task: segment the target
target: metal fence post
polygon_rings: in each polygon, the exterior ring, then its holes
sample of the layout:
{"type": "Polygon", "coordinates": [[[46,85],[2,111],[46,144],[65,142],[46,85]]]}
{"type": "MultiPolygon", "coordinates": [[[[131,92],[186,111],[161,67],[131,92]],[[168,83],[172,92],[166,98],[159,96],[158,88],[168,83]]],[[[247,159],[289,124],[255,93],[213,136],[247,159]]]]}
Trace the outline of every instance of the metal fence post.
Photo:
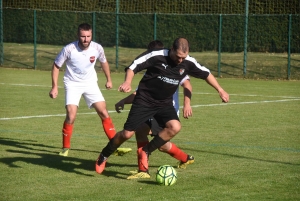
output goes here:
{"type": "Polygon", "coordinates": [[[287,73],[288,71],[287,78],[289,81],[291,74],[291,68],[290,64],[291,58],[291,42],[292,26],[292,16],[293,15],[289,14],[289,18],[288,31],[288,66],[287,73]]]}
{"type": "Polygon", "coordinates": [[[95,35],[96,31],[95,32],[96,28],[96,15],[94,11],[92,14],[92,34],[93,38],[92,36],[93,41],[96,41],[96,33],[95,35]]]}
{"type": "Polygon", "coordinates": [[[37,33],[36,32],[37,26],[36,11],[35,9],[34,12],[34,69],[36,69],[37,59],[37,42],[36,37],[37,33]]]}
{"type": "Polygon", "coordinates": [[[249,4],[249,0],[246,0],[245,5],[245,21],[244,38],[244,56],[243,71],[244,77],[246,76],[247,66],[247,43],[248,27],[248,18],[249,4]]]}
{"type": "Polygon", "coordinates": [[[3,24],[2,9],[2,0],[0,0],[0,64],[2,67],[3,63],[4,52],[3,47],[3,24]]]}
{"type": "Polygon", "coordinates": [[[119,0],[116,0],[116,69],[118,69],[118,49],[119,33],[119,0]]]}
{"type": "Polygon", "coordinates": [[[154,39],[155,41],[157,37],[156,34],[156,27],[157,19],[157,15],[155,11],[154,16],[154,39]]]}
{"type": "Polygon", "coordinates": [[[222,14],[218,15],[220,16],[219,19],[219,36],[218,51],[218,77],[222,76],[221,75],[220,70],[221,72],[221,44],[222,40],[221,42],[222,38],[222,14]]]}

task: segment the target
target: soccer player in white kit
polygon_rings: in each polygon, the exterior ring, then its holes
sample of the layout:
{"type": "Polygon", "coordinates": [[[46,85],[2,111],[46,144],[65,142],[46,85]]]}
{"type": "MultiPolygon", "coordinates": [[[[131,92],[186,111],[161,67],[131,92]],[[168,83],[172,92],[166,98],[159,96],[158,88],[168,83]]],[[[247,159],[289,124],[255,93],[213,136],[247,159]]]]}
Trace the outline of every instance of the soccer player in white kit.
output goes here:
{"type": "MultiPolygon", "coordinates": [[[[78,25],[77,37],[78,35],[78,40],[66,45],[57,56],[53,64],[52,71],[52,88],[48,95],[52,98],[56,98],[58,95],[58,82],[59,70],[66,62],[66,70],[63,78],[65,91],[66,118],[65,118],[62,130],[62,139],[63,143],[62,150],[58,155],[68,156],[71,138],[78,108],[81,96],[83,96],[88,107],[90,108],[94,108],[102,121],[103,128],[108,138],[112,139],[116,133],[115,128],[106,108],[105,100],[99,88],[97,74],[95,68],[96,61],[99,60],[104,73],[106,77],[106,82],[105,86],[107,90],[112,88],[112,84],[109,65],[106,59],[103,47],[99,44],[92,41],[92,29],[90,25],[86,23],[78,25]]],[[[119,151],[129,152],[131,149],[123,148],[119,151]]]]}

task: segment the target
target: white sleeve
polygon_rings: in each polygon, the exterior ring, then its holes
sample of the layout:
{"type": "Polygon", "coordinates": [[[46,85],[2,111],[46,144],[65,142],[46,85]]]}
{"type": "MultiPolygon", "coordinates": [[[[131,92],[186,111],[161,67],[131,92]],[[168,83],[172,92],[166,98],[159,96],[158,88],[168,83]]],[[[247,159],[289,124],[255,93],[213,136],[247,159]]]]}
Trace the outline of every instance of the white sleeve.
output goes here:
{"type": "Polygon", "coordinates": [[[181,80],[180,85],[182,85],[186,80],[190,80],[190,77],[187,75],[181,80]]]}
{"type": "Polygon", "coordinates": [[[68,55],[67,55],[68,53],[66,49],[67,49],[65,46],[57,56],[54,62],[55,62],[56,66],[60,67],[58,68],[62,67],[62,66],[67,59],[68,55]]]}
{"type": "Polygon", "coordinates": [[[100,63],[104,63],[107,62],[107,61],[104,50],[102,46],[100,44],[96,43],[93,42],[93,44],[95,48],[98,52],[99,56],[98,57],[98,61],[99,59],[100,63]]]}

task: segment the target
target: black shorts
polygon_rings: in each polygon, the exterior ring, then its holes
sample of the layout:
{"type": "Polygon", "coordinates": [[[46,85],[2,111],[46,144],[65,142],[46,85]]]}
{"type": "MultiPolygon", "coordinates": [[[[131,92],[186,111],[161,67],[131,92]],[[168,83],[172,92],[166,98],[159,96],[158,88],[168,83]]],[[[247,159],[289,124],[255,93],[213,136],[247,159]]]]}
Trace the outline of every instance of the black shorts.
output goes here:
{"type": "Polygon", "coordinates": [[[173,105],[164,107],[146,107],[142,105],[132,104],[127,120],[124,125],[124,129],[130,131],[136,131],[137,128],[144,123],[150,119],[153,118],[157,121],[158,125],[162,128],[165,128],[166,121],[167,122],[171,120],[178,120],[179,122],[179,119],[173,105]]]}
{"type": "Polygon", "coordinates": [[[160,126],[157,121],[153,118],[152,118],[150,119],[149,119],[145,122],[149,127],[151,131],[151,136],[158,135],[158,133],[164,128],[160,126]]]}

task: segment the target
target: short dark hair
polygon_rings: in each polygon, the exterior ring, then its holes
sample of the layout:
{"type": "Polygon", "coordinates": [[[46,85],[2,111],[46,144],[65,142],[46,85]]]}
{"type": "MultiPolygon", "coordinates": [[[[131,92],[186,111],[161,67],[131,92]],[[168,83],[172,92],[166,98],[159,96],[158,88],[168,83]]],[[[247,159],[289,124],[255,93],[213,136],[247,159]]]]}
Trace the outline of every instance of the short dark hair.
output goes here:
{"type": "Polygon", "coordinates": [[[83,23],[79,25],[78,28],[78,32],[79,34],[80,30],[88,31],[92,29],[91,25],[87,23],[83,23]]]}
{"type": "Polygon", "coordinates": [[[189,52],[189,43],[187,39],[182,37],[178,38],[176,38],[173,43],[172,49],[176,51],[179,50],[180,50],[185,53],[188,52],[189,52]]]}
{"type": "Polygon", "coordinates": [[[164,48],[164,47],[163,43],[159,40],[154,40],[150,42],[147,47],[148,50],[152,50],[157,49],[164,48]]]}

